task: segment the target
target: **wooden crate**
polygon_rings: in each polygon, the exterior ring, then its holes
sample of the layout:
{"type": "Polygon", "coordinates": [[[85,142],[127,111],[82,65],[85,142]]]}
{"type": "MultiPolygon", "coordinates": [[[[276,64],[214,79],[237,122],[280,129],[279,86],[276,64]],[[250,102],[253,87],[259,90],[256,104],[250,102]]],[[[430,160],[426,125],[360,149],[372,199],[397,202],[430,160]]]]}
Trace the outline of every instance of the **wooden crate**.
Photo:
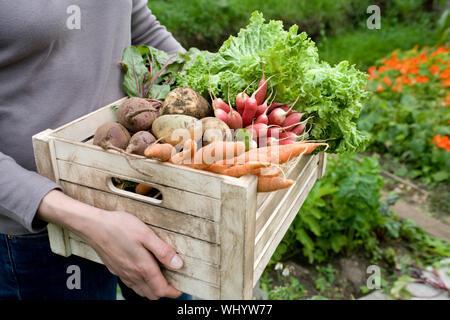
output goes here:
{"type": "MultiPolygon", "coordinates": [[[[256,176],[245,176],[238,179],[148,159],[132,160],[135,171],[127,162],[124,156],[114,152],[108,152],[92,144],[92,137],[97,127],[107,121],[116,121],[116,112],[110,107],[124,102],[124,98],[76,120],[55,130],[45,130],[32,138],[38,172],[61,185],[65,193],[74,198],[99,208],[110,210],[122,210],[135,215],[149,226],[161,238],[175,248],[185,262],[183,268],[177,271],[163,270],[168,282],[182,291],[204,299],[251,299],[254,287],[272,255],[317,179],[324,174],[327,156],[323,153],[301,157],[287,170],[287,176],[297,181],[291,188],[269,193],[256,193],[256,176]],[[113,177],[151,185],[162,193],[162,201],[117,189],[112,182],[113,177]],[[150,172],[151,178],[138,172],[150,172]]],[[[100,263],[101,259],[92,248],[71,232],[53,224],[48,224],[51,251],[64,256],[75,255],[100,263]]]]}

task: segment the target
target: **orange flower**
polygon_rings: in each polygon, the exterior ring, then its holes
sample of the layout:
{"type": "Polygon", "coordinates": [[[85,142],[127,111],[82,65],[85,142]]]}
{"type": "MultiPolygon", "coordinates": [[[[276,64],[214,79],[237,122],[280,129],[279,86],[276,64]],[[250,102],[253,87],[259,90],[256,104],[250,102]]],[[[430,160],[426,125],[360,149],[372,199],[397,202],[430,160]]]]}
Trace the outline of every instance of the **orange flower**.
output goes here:
{"type": "Polygon", "coordinates": [[[378,92],[382,92],[383,91],[383,87],[380,85],[379,84],[376,90],[378,92]]]}
{"type": "Polygon", "coordinates": [[[385,76],[383,79],[383,80],[389,87],[392,83],[392,81],[388,78],[390,77],[385,76]]]}
{"type": "MultiPolygon", "coordinates": [[[[446,105],[450,105],[450,93],[449,91],[446,95],[445,100],[446,105]]],[[[450,123],[450,120],[449,121],[450,123]]]]}
{"type": "Polygon", "coordinates": [[[450,140],[448,136],[445,136],[437,135],[433,137],[432,142],[436,144],[438,148],[441,148],[447,150],[445,151],[450,151],[450,140]]]}
{"type": "Polygon", "coordinates": [[[430,73],[434,75],[436,75],[439,71],[439,66],[435,64],[436,65],[432,65],[430,68],[430,73]]]}
{"type": "Polygon", "coordinates": [[[425,83],[429,82],[429,78],[428,77],[419,75],[419,76],[416,77],[416,82],[419,83],[425,83]]]}
{"type": "Polygon", "coordinates": [[[402,91],[402,84],[400,83],[395,84],[393,87],[392,85],[392,89],[395,93],[396,92],[402,91]]]}
{"type": "Polygon", "coordinates": [[[372,66],[368,69],[368,73],[370,74],[372,74],[377,70],[376,66],[372,66]]]}

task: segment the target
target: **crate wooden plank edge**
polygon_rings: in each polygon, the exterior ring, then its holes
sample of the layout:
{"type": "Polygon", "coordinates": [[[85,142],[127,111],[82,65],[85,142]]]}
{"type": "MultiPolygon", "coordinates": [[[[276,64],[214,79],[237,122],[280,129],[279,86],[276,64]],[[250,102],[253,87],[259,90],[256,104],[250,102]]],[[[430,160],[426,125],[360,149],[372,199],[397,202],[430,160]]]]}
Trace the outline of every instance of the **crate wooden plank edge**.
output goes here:
{"type": "MultiPolygon", "coordinates": [[[[219,289],[216,285],[188,275],[166,269],[161,269],[168,283],[176,287],[182,291],[196,296],[197,297],[205,299],[211,299],[219,296],[219,289]]],[[[103,264],[101,259],[92,247],[82,242],[70,239],[73,249],[73,254],[98,263],[103,264]]],[[[195,265],[189,266],[191,270],[198,266],[195,265]]],[[[204,276],[208,276],[204,274],[204,276]]]]}
{"type": "MultiPolygon", "coordinates": [[[[280,213],[281,220],[278,224],[274,223],[270,231],[267,233],[270,237],[262,248],[255,256],[254,269],[254,275],[253,284],[255,285],[283,237],[306,199],[316,180],[314,176],[318,171],[316,166],[314,168],[305,184],[296,186],[303,190],[292,195],[296,195],[289,208],[280,210],[285,210],[286,214],[282,215],[280,213]]],[[[260,239],[260,243],[264,244],[264,241],[260,239]]],[[[257,250],[255,245],[255,251],[257,250]]]]}
{"type": "Polygon", "coordinates": [[[73,163],[62,160],[57,160],[60,171],[61,180],[90,187],[98,190],[126,196],[135,200],[148,203],[152,205],[177,211],[184,214],[188,214],[202,218],[215,221],[219,221],[220,217],[220,200],[214,198],[193,193],[182,190],[144,181],[140,179],[133,178],[126,175],[114,173],[106,170],[102,170],[73,163]],[[124,180],[147,184],[157,189],[162,195],[162,200],[158,201],[152,198],[131,192],[118,189],[113,186],[111,180],[112,177],[124,180]]]}
{"type": "Polygon", "coordinates": [[[195,238],[213,243],[219,243],[219,224],[213,221],[193,216],[182,214],[172,210],[154,206],[150,206],[144,203],[125,197],[75,184],[61,180],[60,183],[66,193],[73,198],[98,208],[111,211],[122,211],[130,213],[134,215],[147,224],[166,229],[195,238]]]}
{"type": "Polygon", "coordinates": [[[245,185],[228,182],[222,183],[222,214],[220,232],[221,242],[221,257],[220,300],[239,299],[251,299],[253,294],[253,284],[247,280],[253,278],[253,270],[254,228],[256,209],[256,200],[257,178],[254,176],[247,176],[240,182],[245,182],[245,185]]]}

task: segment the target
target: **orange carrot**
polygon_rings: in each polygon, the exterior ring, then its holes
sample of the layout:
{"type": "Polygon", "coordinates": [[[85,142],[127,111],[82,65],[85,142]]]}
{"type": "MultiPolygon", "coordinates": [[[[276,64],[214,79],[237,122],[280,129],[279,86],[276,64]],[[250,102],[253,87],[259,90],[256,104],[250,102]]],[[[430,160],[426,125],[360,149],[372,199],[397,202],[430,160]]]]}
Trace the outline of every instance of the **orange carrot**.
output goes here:
{"type": "Polygon", "coordinates": [[[242,164],[238,164],[226,169],[221,174],[226,175],[238,178],[245,175],[250,174],[256,170],[261,168],[265,166],[265,164],[264,163],[256,162],[247,162],[249,163],[242,164]]]}
{"type": "Polygon", "coordinates": [[[184,144],[183,151],[180,152],[172,156],[169,162],[176,164],[189,163],[193,163],[193,157],[196,151],[197,147],[197,146],[196,142],[192,139],[188,139],[184,144]]]}
{"type": "Polygon", "coordinates": [[[299,142],[292,144],[271,146],[253,149],[232,159],[223,160],[216,162],[218,165],[229,164],[243,164],[250,161],[255,161],[278,164],[281,164],[289,161],[296,157],[306,154],[310,154],[316,148],[319,146],[329,146],[325,143],[310,143],[303,141],[305,142],[299,142]]]}
{"type": "Polygon", "coordinates": [[[294,182],[293,180],[281,178],[279,177],[269,177],[259,176],[258,179],[257,188],[257,192],[270,192],[290,187],[294,182]]]}
{"type": "Polygon", "coordinates": [[[153,187],[140,183],[135,187],[135,193],[142,195],[148,195],[151,191],[153,188],[153,187]]]}
{"type": "Polygon", "coordinates": [[[233,158],[242,154],[245,152],[245,143],[241,141],[236,142],[226,141],[216,141],[200,149],[195,153],[194,158],[194,163],[199,164],[211,164],[219,160],[233,158]]]}
{"type": "Polygon", "coordinates": [[[269,177],[274,177],[278,176],[282,173],[282,169],[277,167],[266,167],[262,168],[259,168],[255,170],[250,174],[252,174],[260,176],[269,177]]]}
{"type": "Polygon", "coordinates": [[[159,160],[163,162],[169,161],[171,158],[174,153],[175,155],[175,148],[170,144],[167,143],[163,144],[153,144],[146,148],[144,155],[149,158],[154,158],[159,160]]]}

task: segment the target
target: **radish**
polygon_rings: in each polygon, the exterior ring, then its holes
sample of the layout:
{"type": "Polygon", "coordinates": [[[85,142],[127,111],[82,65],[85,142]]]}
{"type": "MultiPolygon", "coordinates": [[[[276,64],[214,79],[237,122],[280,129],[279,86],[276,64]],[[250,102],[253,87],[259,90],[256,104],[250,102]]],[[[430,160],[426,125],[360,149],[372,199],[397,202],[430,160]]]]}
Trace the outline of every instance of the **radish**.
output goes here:
{"type": "Polygon", "coordinates": [[[220,109],[228,113],[230,112],[231,107],[220,98],[216,98],[212,101],[212,105],[214,109],[220,109]]]}
{"type": "Polygon", "coordinates": [[[256,100],[253,95],[247,99],[245,103],[245,107],[242,114],[243,126],[247,126],[251,123],[254,116],[256,112],[257,108],[258,105],[256,100]]]}
{"type": "Polygon", "coordinates": [[[295,142],[294,140],[290,139],[280,139],[278,142],[279,145],[281,145],[294,144],[295,142]]]}
{"type": "Polygon", "coordinates": [[[261,105],[263,102],[267,92],[267,82],[265,78],[264,72],[264,68],[262,68],[262,77],[258,85],[258,89],[256,95],[255,93],[255,98],[257,102],[258,105],[261,105]]]}
{"type": "Polygon", "coordinates": [[[244,109],[242,114],[243,124],[244,126],[248,126],[252,121],[256,113],[259,104],[256,98],[256,96],[259,92],[265,88],[266,91],[267,89],[267,83],[273,75],[266,80],[264,80],[264,85],[259,87],[245,102],[244,109]]]}
{"type": "Polygon", "coordinates": [[[237,111],[242,115],[244,110],[246,101],[249,99],[249,96],[244,92],[240,93],[236,96],[236,103],[237,111]]]}
{"type": "Polygon", "coordinates": [[[236,97],[236,108],[240,115],[242,115],[245,107],[246,100],[250,97],[246,94],[246,90],[254,83],[254,81],[248,85],[244,90],[243,92],[239,93],[236,97]]]}
{"type": "Polygon", "coordinates": [[[266,115],[268,111],[269,105],[268,107],[268,103],[273,93],[273,91],[272,91],[268,98],[260,105],[257,108],[257,112],[256,110],[255,117],[256,119],[261,115],[265,114],[266,115]]]}
{"type": "Polygon", "coordinates": [[[265,124],[261,123],[256,124],[256,123],[246,127],[246,128],[251,134],[252,138],[258,138],[267,136],[268,128],[269,127],[265,124]]]}
{"type": "Polygon", "coordinates": [[[298,124],[304,114],[305,113],[292,112],[294,113],[292,113],[286,117],[286,119],[282,122],[281,126],[284,127],[290,126],[293,124],[298,124]]]}
{"type": "Polygon", "coordinates": [[[269,123],[275,125],[279,125],[281,126],[282,124],[286,119],[290,112],[297,102],[300,96],[298,96],[296,100],[291,104],[287,110],[284,109],[286,108],[278,107],[271,111],[268,117],[269,121],[269,123]]]}
{"type": "Polygon", "coordinates": [[[289,132],[295,133],[293,134],[299,135],[305,130],[305,126],[304,124],[300,124],[296,126],[289,132]]]}
{"type": "Polygon", "coordinates": [[[269,114],[273,109],[284,106],[288,106],[282,103],[274,102],[273,102],[269,105],[268,110],[269,114]]]}
{"type": "Polygon", "coordinates": [[[243,126],[242,118],[240,114],[232,108],[228,114],[225,122],[228,126],[230,129],[234,129],[234,130],[242,128],[243,126]]]}
{"type": "Polygon", "coordinates": [[[225,122],[227,121],[227,117],[229,113],[229,112],[224,111],[223,109],[218,108],[214,110],[215,117],[225,122]]]}

